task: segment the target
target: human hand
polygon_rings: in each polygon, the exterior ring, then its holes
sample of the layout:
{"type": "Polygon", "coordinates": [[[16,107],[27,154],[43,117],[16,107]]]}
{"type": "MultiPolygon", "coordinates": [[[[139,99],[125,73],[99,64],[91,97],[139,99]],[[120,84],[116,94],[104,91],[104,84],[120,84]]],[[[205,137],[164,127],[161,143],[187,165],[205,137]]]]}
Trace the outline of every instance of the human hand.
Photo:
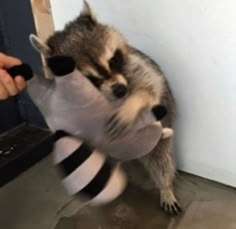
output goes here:
{"type": "Polygon", "coordinates": [[[19,76],[17,76],[13,79],[7,72],[7,70],[13,66],[18,65],[19,65],[22,63],[19,59],[0,53],[0,100],[4,100],[19,93],[21,91],[26,87],[26,83],[23,77],[19,76]]]}

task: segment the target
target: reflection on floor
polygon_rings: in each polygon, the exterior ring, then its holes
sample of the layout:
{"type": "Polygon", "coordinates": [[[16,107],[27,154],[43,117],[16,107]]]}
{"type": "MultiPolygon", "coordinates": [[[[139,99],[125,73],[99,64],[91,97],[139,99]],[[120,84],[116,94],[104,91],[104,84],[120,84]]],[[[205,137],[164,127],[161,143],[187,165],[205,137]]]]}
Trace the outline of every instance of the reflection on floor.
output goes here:
{"type": "Polygon", "coordinates": [[[159,196],[142,167],[135,163],[130,164],[126,166],[129,173],[131,183],[122,196],[112,203],[103,207],[95,208],[84,207],[79,212],[78,201],[73,201],[68,204],[70,200],[65,193],[61,186],[57,175],[52,167],[50,158],[47,158],[41,162],[6,186],[0,189],[0,228],[9,229],[84,229],[152,229],[199,229],[219,229],[223,228],[236,229],[236,190],[207,180],[183,173],[177,175],[176,187],[177,195],[185,210],[183,214],[175,218],[166,215],[159,209],[159,196]]]}

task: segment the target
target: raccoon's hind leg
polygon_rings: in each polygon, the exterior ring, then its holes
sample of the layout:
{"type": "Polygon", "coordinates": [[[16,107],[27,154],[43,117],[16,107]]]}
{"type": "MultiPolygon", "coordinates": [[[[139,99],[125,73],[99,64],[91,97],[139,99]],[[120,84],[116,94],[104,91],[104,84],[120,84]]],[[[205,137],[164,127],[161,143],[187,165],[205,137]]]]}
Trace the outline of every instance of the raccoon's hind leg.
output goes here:
{"type": "Polygon", "coordinates": [[[172,154],[172,137],[167,139],[161,139],[160,141],[153,151],[148,155],[140,159],[143,164],[150,174],[151,177],[155,184],[160,190],[160,199],[161,203],[160,204],[162,209],[166,212],[173,215],[177,215],[182,211],[180,206],[178,202],[175,197],[173,187],[173,182],[175,177],[175,173],[176,169],[172,154]]]}

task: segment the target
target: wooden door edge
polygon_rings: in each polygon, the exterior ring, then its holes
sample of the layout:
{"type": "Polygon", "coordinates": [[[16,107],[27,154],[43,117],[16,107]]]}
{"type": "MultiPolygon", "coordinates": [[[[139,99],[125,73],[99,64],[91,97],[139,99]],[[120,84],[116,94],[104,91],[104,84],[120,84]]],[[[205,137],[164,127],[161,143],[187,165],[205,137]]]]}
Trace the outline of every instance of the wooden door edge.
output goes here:
{"type": "MultiPolygon", "coordinates": [[[[31,4],[32,12],[34,20],[36,32],[37,36],[44,41],[55,31],[53,17],[50,2],[50,0],[30,0],[31,4]]],[[[50,74],[48,74],[47,69],[48,68],[43,68],[44,73],[46,78],[50,78],[50,74]]],[[[42,54],[41,57],[43,66],[45,66],[45,59],[42,54]]]]}

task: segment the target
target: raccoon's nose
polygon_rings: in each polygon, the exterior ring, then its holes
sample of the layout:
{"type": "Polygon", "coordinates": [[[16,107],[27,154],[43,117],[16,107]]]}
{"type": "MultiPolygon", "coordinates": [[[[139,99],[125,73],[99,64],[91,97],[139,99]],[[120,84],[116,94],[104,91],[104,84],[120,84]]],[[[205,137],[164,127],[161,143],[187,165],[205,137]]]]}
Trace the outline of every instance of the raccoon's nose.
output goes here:
{"type": "Polygon", "coordinates": [[[124,97],[127,93],[127,91],[128,91],[126,86],[122,84],[116,84],[112,86],[113,95],[118,98],[120,98],[124,97]]]}

